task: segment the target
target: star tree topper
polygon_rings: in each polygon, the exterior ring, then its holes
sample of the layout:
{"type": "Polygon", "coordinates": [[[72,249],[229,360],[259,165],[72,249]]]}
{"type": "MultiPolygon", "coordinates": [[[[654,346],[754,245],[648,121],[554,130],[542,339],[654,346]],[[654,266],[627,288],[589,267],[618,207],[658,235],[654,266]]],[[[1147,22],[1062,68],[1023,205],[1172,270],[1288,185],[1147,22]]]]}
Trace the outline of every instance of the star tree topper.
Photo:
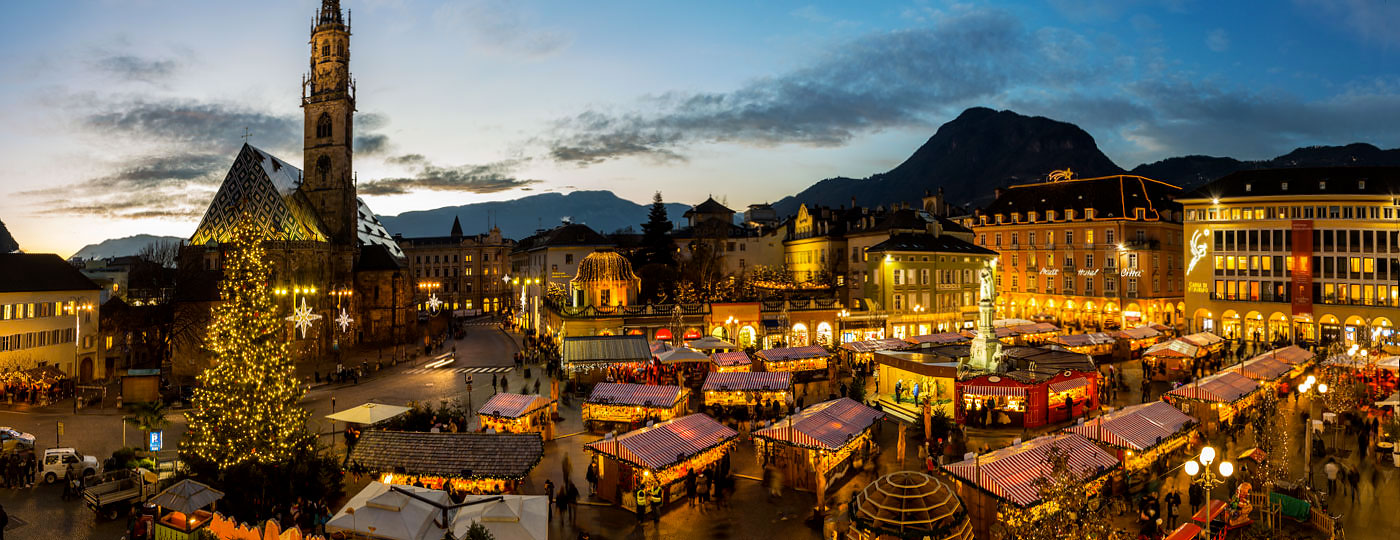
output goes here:
{"type": "Polygon", "coordinates": [[[354,319],[350,317],[346,309],[342,307],[339,316],[334,320],[341,328],[343,332],[348,332],[349,326],[353,323],[354,319]]]}
{"type": "Polygon", "coordinates": [[[292,321],[301,333],[304,340],[307,336],[307,332],[314,322],[322,318],[321,316],[313,313],[311,308],[307,305],[306,298],[302,296],[300,305],[293,310],[293,315],[286,317],[286,320],[292,321]]]}

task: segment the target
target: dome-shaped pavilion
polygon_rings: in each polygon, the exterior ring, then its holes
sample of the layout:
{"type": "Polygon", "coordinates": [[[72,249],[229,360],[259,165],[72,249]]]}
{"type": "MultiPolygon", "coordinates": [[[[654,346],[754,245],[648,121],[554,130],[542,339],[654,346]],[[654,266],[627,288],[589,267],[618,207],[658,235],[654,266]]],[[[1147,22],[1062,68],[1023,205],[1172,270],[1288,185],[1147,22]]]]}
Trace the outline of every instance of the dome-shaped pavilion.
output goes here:
{"type": "Polygon", "coordinates": [[[576,275],[570,282],[573,292],[573,303],[575,307],[591,306],[596,307],[624,306],[635,301],[640,289],[640,280],[634,273],[629,261],[616,251],[594,251],[580,261],[576,275]]]}
{"type": "Polygon", "coordinates": [[[855,494],[849,504],[853,537],[877,540],[898,539],[973,540],[973,535],[971,522],[958,497],[948,485],[929,475],[918,471],[899,471],[884,476],[869,484],[855,494]]]}

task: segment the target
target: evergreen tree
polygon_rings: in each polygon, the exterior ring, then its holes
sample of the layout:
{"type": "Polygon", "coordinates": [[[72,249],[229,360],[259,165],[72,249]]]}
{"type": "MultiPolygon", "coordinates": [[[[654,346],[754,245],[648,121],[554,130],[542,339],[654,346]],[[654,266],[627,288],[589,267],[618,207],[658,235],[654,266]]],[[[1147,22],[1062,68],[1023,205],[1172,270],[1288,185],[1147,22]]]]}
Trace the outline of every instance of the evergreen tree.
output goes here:
{"type": "Polygon", "coordinates": [[[287,462],[311,445],[311,439],[306,430],[307,412],[297,405],[306,391],[296,382],[293,364],[282,336],[283,320],[277,317],[270,289],[270,269],[262,245],[262,236],[245,214],[234,232],[235,241],[222,262],[223,277],[219,285],[221,302],[214,307],[205,345],[214,353],[214,365],[198,377],[183,450],[189,455],[206,462],[222,473],[243,463],[276,464],[287,462]]]}
{"type": "Polygon", "coordinates": [[[659,190],[654,195],[647,222],[642,225],[643,232],[642,245],[643,264],[660,264],[670,266],[675,265],[674,252],[675,248],[670,235],[673,225],[668,217],[666,208],[659,190]]]}

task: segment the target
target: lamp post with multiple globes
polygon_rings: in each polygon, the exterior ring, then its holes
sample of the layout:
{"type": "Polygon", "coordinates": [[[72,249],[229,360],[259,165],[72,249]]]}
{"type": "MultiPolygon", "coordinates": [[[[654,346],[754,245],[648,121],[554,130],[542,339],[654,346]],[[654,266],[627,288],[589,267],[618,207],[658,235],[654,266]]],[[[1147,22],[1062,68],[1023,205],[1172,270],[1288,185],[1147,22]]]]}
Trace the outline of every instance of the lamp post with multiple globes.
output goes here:
{"type": "Polygon", "coordinates": [[[1311,464],[1313,451],[1312,446],[1313,433],[1311,423],[1316,418],[1312,415],[1313,407],[1317,400],[1328,392],[1328,386],[1324,383],[1317,383],[1315,376],[1309,374],[1306,380],[1296,390],[1302,394],[1308,395],[1309,399],[1308,413],[1309,422],[1305,427],[1306,465],[1305,469],[1309,487],[1314,487],[1313,472],[1311,464]]]}
{"type": "Polygon", "coordinates": [[[1210,446],[1205,446],[1198,457],[1185,463],[1184,467],[1192,482],[1202,486],[1206,492],[1206,504],[1205,509],[1206,519],[1202,520],[1205,524],[1205,537],[1210,539],[1211,508],[1211,491],[1234,473],[1234,465],[1228,461],[1221,461],[1214,471],[1211,466],[1216,457],[1216,450],[1210,446]]]}

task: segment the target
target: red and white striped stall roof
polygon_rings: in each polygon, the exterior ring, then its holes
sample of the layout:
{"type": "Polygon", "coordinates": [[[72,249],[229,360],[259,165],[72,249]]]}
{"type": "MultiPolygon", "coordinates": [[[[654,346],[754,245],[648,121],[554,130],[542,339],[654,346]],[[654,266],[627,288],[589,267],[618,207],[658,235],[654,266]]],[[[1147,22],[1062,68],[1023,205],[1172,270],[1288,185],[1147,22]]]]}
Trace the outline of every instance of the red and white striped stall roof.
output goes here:
{"type": "Polygon", "coordinates": [[[498,393],[489,398],[478,410],[478,414],[507,418],[518,418],[541,408],[549,405],[550,401],[546,398],[536,395],[526,395],[507,393],[498,393]]]}
{"type": "Polygon", "coordinates": [[[1194,422],[1193,418],[1165,402],[1158,401],[1149,403],[1131,406],[1102,415],[1084,423],[1070,427],[1066,430],[1117,447],[1140,451],[1148,449],[1182,432],[1184,427],[1194,422]]]}
{"type": "Polygon", "coordinates": [[[597,383],[586,402],[591,403],[670,408],[684,395],[685,389],[679,386],[659,385],[649,385],[625,383],[597,383]]]}
{"type": "Polygon", "coordinates": [[[1266,356],[1260,356],[1242,363],[1229,369],[1240,373],[1251,379],[1259,381],[1272,381],[1291,371],[1293,366],[1266,356]]]}
{"type": "Polygon", "coordinates": [[[1200,346],[1182,338],[1155,344],[1148,348],[1143,354],[1143,356],[1177,357],[1180,358],[1195,358],[1200,355],[1200,346]]]}
{"type": "Polygon", "coordinates": [[[633,464],[654,470],[663,469],[737,437],[737,432],[702,414],[694,414],[630,432],[612,439],[606,439],[586,444],[585,449],[615,457],[633,464]]]}
{"type": "Polygon", "coordinates": [[[1046,458],[1050,448],[1059,448],[1065,453],[1070,473],[1080,478],[1089,478],[1118,466],[1120,462],[1083,436],[1073,433],[1062,433],[1042,437],[1017,445],[1004,448],[967,460],[941,467],[962,481],[969,482],[999,497],[1024,507],[1034,506],[1040,499],[1039,491],[1034,483],[1036,479],[1049,472],[1050,466],[1046,458]]]}
{"type": "Polygon", "coordinates": [[[917,344],[929,343],[932,344],[945,344],[960,343],[969,341],[969,338],[959,333],[949,332],[929,334],[906,338],[909,342],[917,344]]]}
{"type": "Polygon", "coordinates": [[[1188,383],[1167,392],[1167,396],[1211,402],[1231,403],[1254,392],[1259,387],[1259,383],[1233,371],[1224,371],[1192,383],[1188,383]]]}
{"type": "Polygon", "coordinates": [[[711,359],[715,365],[723,367],[730,367],[752,365],[752,360],[746,352],[742,351],[731,351],[712,354],[711,359]]]}
{"type": "Polygon", "coordinates": [[[985,396],[1014,397],[1023,397],[1027,395],[1026,387],[1017,386],[1001,386],[979,385],[967,385],[958,387],[964,395],[985,396]]]}
{"type": "Polygon", "coordinates": [[[902,339],[888,338],[869,340],[845,343],[840,347],[848,351],[860,353],[885,350],[903,350],[911,348],[912,344],[902,339]]]}
{"type": "Polygon", "coordinates": [[[1078,377],[1049,384],[1049,389],[1051,393],[1057,393],[1078,388],[1083,387],[1088,385],[1088,380],[1083,377],[1078,377]]]}
{"type": "Polygon", "coordinates": [[[881,412],[848,398],[840,398],[811,406],[776,423],[770,427],[754,432],[755,437],[787,443],[808,448],[818,448],[831,451],[839,450],[853,437],[860,434],[885,415],[881,412]]]}
{"type": "Polygon", "coordinates": [[[787,372],[712,372],[707,374],[702,390],[707,391],[784,391],[790,389],[791,373],[787,372]]]}
{"type": "Polygon", "coordinates": [[[819,345],[806,346],[770,349],[757,352],[758,356],[766,361],[775,362],[814,358],[820,358],[830,356],[830,353],[823,347],[819,345]]]}
{"type": "Polygon", "coordinates": [[[1256,356],[1252,359],[1271,358],[1277,361],[1291,365],[1296,365],[1301,364],[1313,359],[1314,355],[1306,350],[1295,345],[1285,347],[1266,352],[1256,356]]]}

